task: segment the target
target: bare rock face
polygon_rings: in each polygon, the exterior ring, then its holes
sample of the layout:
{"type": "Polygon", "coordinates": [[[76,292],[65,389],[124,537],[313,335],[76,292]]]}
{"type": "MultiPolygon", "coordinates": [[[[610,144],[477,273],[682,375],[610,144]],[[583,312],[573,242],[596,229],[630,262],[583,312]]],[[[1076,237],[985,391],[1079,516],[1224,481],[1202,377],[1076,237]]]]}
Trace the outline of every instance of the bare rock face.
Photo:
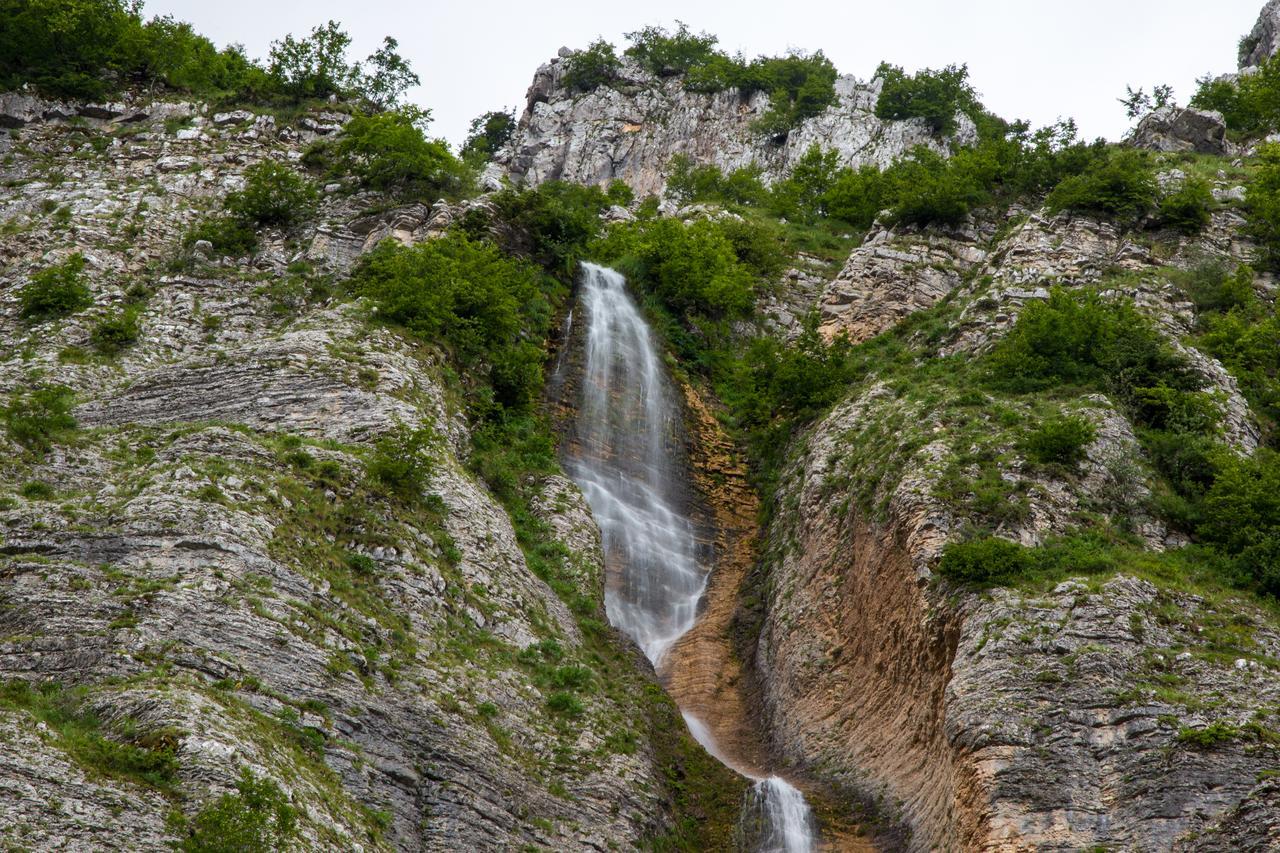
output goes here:
{"type": "MultiPolygon", "coordinates": [[[[945,153],[949,144],[933,138],[922,120],[885,122],[873,115],[880,82],[864,84],[846,76],[836,82],[837,101],[824,112],[801,123],[781,141],[763,136],[751,127],[768,109],[768,96],[760,92],[745,101],[733,90],[709,95],[684,91],[681,78],[655,79],[633,64],[625,62],[621,79],[612,87],[603,86],[589,93],[574,94],[563,87],[563,58],[556,58],[538,69],[528,93],[527,105],[515,136],[497,158],[501,168],[514,181],[531,184],[556,179],[599,186],[617,178],[625,181],[641,196],[664,191],[670,158],[682,153],[700,164],[713,164],[726,171],[754,164],[761,166],[766,182],[785,176],[796,161],[814,144],[838,152],[841,165],[885,167],[917,145],[926,145],[945,153]]],[[[976,139],[976,128],[966,116],[959,116],[958,145],[976,139]]]]}
{"type": "Polygon", "coordinates": [[[1268,0],[1260,12],[1259,17],[1252,30],[1241,40],[1239,52],[1239,67],[1241,71],[1258,66],[1265,60],[1275,55],[1280,49],[1280,3],[1275,0],[1268,0]]]}
{"type": "Polygon", "coordinates": [[[1226,140],[1226,126],[1222,115],[1218,112],[1166,106],[1153,111],[1142,118],[1128,139],[1129,144],[1139,148],[1165,152],[1192,152],[1222,156],[1230,155],[1234,147],[1226,140]]]}
{"type": "MultiPolygon", "coordinates": [[[[59,684],[114,743],[164,744],[174,755],[173,796],[97,766],[15,699],[0,708],[0,838],[6,846],[44,849],[162,849],[176,839],[165,817],[177,804],[190,816],[232,787],[242,768],[277,781],[298,811],[300,848],[319,850],[466,850],[634,848],[664,828],[668,783],[656,762],[648,722],[654,706],[652,673],[621,644],[608,689],[582,693],[583,714],[568,721],[547,709],[545,667],[590,662],[577,621],[563,601],[528,567],[509,515],[463,463],[470,439],[434,356],[368,320],[367,308],[331,299],[324,287],[382,239],[429,240],[436,211],[420,205],[362,217],[370,199],[330,194],[314,222],[293,233],[266,231],[256,259],[183,257],[179,238],[261,159],[295,160],[308,140],[333,131],[340,117],[321,113],[280,128],[272,117],[141,102],[86,111],[72,124],[21,96],[0,107],[20,128],[5,136],[0,209],[0,400],[49,382],[74,391],[77,432],[46,455],[28,453],[0,429],[0,683],[59,684]],[[400,423],[433,430],[432,467],[422,504],[410,506],[376,491],[364,467],[375,441],[400,423]],[[34,271],[77,251],[83,253],[93,306],[62,320],[34,323],[18,318],[18,293],[34,271]],[[139,341],[114,358],[93,353],[92,328],[128,304],[141,305],[139,341]]],[[[568,479],[552,477],[536,512],[562,538],[575,582],[583,590],[600,590],[602,557],[582,497],[568,479]]]]}

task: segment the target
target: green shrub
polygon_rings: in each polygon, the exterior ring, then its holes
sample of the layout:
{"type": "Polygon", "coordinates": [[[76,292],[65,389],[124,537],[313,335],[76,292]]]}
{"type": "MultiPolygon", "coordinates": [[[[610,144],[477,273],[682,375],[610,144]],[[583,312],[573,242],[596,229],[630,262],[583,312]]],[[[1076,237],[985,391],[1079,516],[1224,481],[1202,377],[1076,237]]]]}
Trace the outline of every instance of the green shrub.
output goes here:
{"type": "Polygon", "coordinates": [[[587,92],[612,84],[617,78],[621,63],[616,55],[614,46],[602,39],[597,39],[585,49],[577,51],[565,59],[563,82],[570,91],[587,92]]]}
{"type": "Polygon", "coordinates": [[[837,68],[818,50],[814,54],[792,53],[783,57],[760,58],[745,67],[739,80],[735,84],[744,98],[756,90],[768,92],[770,100],[769,110],[755,122],[755,130],[777,137],[783,136],[791,129],[807,118],[819,115],[836,100],[834,84],[838,76],[837,68]]]}
{"type": "Polygon", "coordinates": [[[427,115],[411,108],[369,116],[357,116],[348,121],[336,142],[320,143],[309,151],[303,161],[313,165],[325,165],[332,177],[354,176],[363,187],[396,194],[425,197],[434,202],[442,195],[451,198],[457,198],[469,188],[472,178],[465,164],[453,156],[444,141],[427,139],[422,130],[427,115]]]}
{"type": "Polygon", "coordinates": [[[877,117],[887,120],[924,119],[935,135],[948,135],[956,130],[956,113],[974,114],[979,108],[976,94],[968,81],[967,66],[950,65],[938,71],[924,69],[913,75],[908,75],[899,67],[882,62],[875,75],[884,82],[874,111],[877,117]]]}
{"type": "Polygon", "coordinates": [[[1210,749],[1237,739],[1241,737],[1242,731],[1236,726],[1218,721],[1215,721],[1202,728],[1181,727],[1176,735],[1175,740],[1180,743],[1184,743],[1200,749],[1210,749]]]}
{"type": "Polygon", "coordinates": [[[1253,270],[1247,265],[1240,265],[1233,274],[1221,261],[1209,260],[1198,264],[1190,269],[1177,271],[1172,274],[1172,279],[1193,303],[1198,313],[1226,313],[1236,310],[1251,312],[1257,303],[1253,285],[1255,276],[1253,270]]]}
{"type": "Polygon", "coordinates": [[[1257,148],[1257,165],[1253,178],[1247,186],[1245,209],[1247,221],[1247,233],[1259,243],[1259,259],[1272,271],[1280,270],[1280,144],[1266,143],[1257,148]]]}
{"type": "Polygon", "coordinates": [[[1153,209],[1156,203],[1156,184],[1151,164],[1145,152],[1128,149],[1111,150],[1106,158],[1090,165],[1083,173],[1065,179],[1047,196],[1046,205],[1051,212],[1072,211],[1112,216],[1123,220],[1136,221],[1153,209]]]}
{"type": "Polygon", "coordinates": [[[608,186],[605,192],[606,198],[613,204],[625,207],[629,206],[634,202],[635,198],[634,192],[630,185],[623,180],[619,179],[614,179],[608,186]]]}
{"type": "Polygon", "coordinates": [[[887,187],[883,174],[873,166],[864,166],[857,170],[847,169],[841,171],[822,197],[822,206],[832,218],[842,220],[860,229],[870,228],[877,216],[886,206],[887,187]]]}
{"type": "Polygon", "coordinates": [[[548,181],[532,189],[521,190],[509,189],[499,194],[494,200],[494,205],[503,220],[526,233],[531,243],[530,254],[543,267],[570,275],[588,242],[598,234],[601,226],[600,215],[610,204],[610,200],[599,188],[557,181],[548,181]]]}
{"type": "Polygon", "coordinates": [[[15,393],[6,407],[0,410],[0,417],[11,439],[28,450],[38,454],[47,453],[55,442],[63,440],[79,426],[71,414],[75,395],[71,389],[61,385],[51,385],[34,389],[24,393],[15,393]]]}
{"type": "Polygon", "coordinates": [[[569,717],[581,716],[585,711],[585,707],[579,698],[570,693],[562,691],[557,691],[550,694],[547,699],[547,706],[552,712],[569,717]]]}
{"type": "Polygon", "coordinates": [[[137,342],[140,336],[140,306],[133,305],[127,307],[115,315],[98,322],[91,331],[91,340],[96,350],[101,354],[109,357],[117,355],[125,349],[137,342]]]}
{"type": "Polygon", "coordinates": [[[944,548],[937,570],[942,576],[959,582],[985,586],[1006,584],[1021,578],[1034,568],[1034,560],[1029,549],[1008,540],[990,536],[968,541],[948,543],[944,548]]]}
{"type": "Polygon", "coordinates": [[[1199,232],[1210,222],[1214,200],[1208,183],[1196,177],[1185,178],[1180,187],[1160,199],[1158,210],[1158,218],[1163,225],[1191,234],[1199,232]]]}
{"type": "Polygon", "coordinates": [[[1032,462],[1045,465],[1052,464],[1073,468],[1086,458],[1085,448],[1096,439],[1096,429],[1088,419],[1076,415],[1046,419],[1025,436],[1021,444],[1022,450],[1032,462]]]}
{"type": "Polygon", "coordinates": [[[708,33],[692,33],[684,23],[677,21],[676,31],[671,32],[661,26],[649,26],[624,35],[632,44],[623,52],[655,76],[672,76],[685,73],[693,68],[706,63],[716,55],[715,46],[719,39],[708,33]]]}
{"type": "Polygon", "coordinates": [[[34,273],[30,281],[19,293],[20,315],[24,319],[36,322],[68,316],[93,304],[92,296],[83,274],[86,262],[82,254],[76,253],[63,262],[34,273]]]}
{"type": "Polygon", "coordinates": [[[463,159],[469,162],[483,163],[487,161],[509,141],[516,129],[516,121],[513,112],[491,111],[483,114],[471,122],[468,136],[463,145],[462,151],[463,159]]]}
{"type": "Polygon", "coordinates": [[[300,39],[288,34],[284,39],[272,43],[269,50],[267,71],[278,88],[295,100],[318,99],[349,93],[358,81],[360,74],[359,68],[346,63],[346,52],[352,39],[335,21],[313,28],[309,36],[300,39]]]}
{"type": "Polygon", "coordinates": [[[52,500],[55,496],[56,492],[52,486],[46,482],[38,480],[32,480],[23,485],[19,492],[23,497],[32,500],[39,500],[43,501],[52,500]]]}
{"type": "Polygon", "coordinates": [[[314,207],[318,194],[314,186],[291,168],[272,160],[264,160],[247,170],[245,188],[227,195],[224,205],[228,213],[246,223],[287,226],[307,216],[314,207]]]}
{"type": "Polygon", "coordinates": [[[473,241],[458,232],[408,248],[387,243],[366,257],[351,279],[353,291],[372,300],[381,319],[399,324],[426,341],[445,344],[455,360],[472,378],[485,381],[473,389],[472,401],[477,414],[484,414],[493,405],[522,411],[532,405],[541,387],[543,352],[540,345],[552,323],[551,292],[558,287],[531,264],[508,257],[490,243],[473,241]]]}
{"type": "Polygon", "coordinates": [[[739,167],[726,175],[714,164],[696,165],[688,155],[678,154],[671,161],[666,193],[678,204],[682,205],[697,202],[718,202],[727,204],[756,205],[763,203],[770,193],[761,180],[763,169],[757,165],[739,167]]]}
{"type": "Polygon", "coordinates": [[[296,831],[296,811],[274,780],[256,778],[246,767],[237,782],[235,793],[228,793],[206,806],[192,820],[185,836],[176,846],[185,853],[245,853],[249,851],[280,851],[292,849],[296,831]]]}
{"type": "MultiPolygon", "coordinates": [[[[433,451],[437,440],[434,430],[424,427],[413,429],[401,424],[377,440],[366,463],[366,471],[371,480],[390,494],[407,502],[414,502],[422,497],[428,485],[435,466],[435,455],[433,451]]],[[[350,555],[353,559],[361,555],[350,555]]]]}
{"type": "Polygon", "coordinates": [[[825,214],[825,196],[832,188],[840,172],[838,152],[831,150],[825,150],[815,143],[798,159],[786,179],[773,186],[770,206],[774,213],[786,218],[808,220],[825,214]]]}
{"type": "Polygon", "coordinates": [[[1228,128],[1239,135],[1253,136],[1280,129],[1280,62],[1273,57],[1262,61],[1254,72],[1241,75],[1234,80],[1206,77],[1199,80],[1199,88],[1190,101],[1191,107],[1221,112],[1228,128]]]}
{"type": "Polygon", "coordinates": [[[253,225],[233,215],[220,215],[206,218],[191,228],[184,236],[183,245],[190,251],[198,241],[208,241],[211,245],[214,258],[251,256],[256,250],[258,245],[258,235],[253,225]]]}
{"type": "Polygon", "coordinates": [[[891,182],[893,201],[891,208],[893,222],[921,226],[934,224],[951,225],[961,224],[972,209],[988,201],[990,197],[981,178],[976,174],[962,167],[965,163],[958,154],[950,163],[931,149],[920,147],[913,151],[911,158],[898,161],[885,177],[891,182]]]}

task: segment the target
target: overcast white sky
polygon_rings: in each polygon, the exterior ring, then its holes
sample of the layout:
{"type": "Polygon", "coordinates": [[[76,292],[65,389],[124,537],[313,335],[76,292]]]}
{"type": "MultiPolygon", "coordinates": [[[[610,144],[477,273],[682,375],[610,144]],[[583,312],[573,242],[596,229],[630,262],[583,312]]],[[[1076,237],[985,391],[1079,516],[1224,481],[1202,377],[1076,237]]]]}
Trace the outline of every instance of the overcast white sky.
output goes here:
{"type": "Polygon", "coordinates": [[[1200,74],[1235,70],[1237,40],[1253,26],[1264,0],[851,0],[648,0],[639,4],[581,0],[304,0],[147,0],[146,14],[170,14],[190,22],[220,45],[240,41],[252,56],[264,57],[271,41],[291,32],[302,34],[330,18],[341,22],[354,39],[353,54],[366,57],[388,33],[396,39],[424,83],[409,98],[434,112],[433,132],[457,144],[464,138],[470,120],[486,110],[515,106],[518,114],[534,70],[561,46],[582,47],[599,35],[623,47],[623,34],[649,24],[669,25],[676,19],[719,36],[722,48],[750,56],[781,53],[792,47],[824,51],[841,71],[866,79],[882,59],[912,69],[968,62],[972,81],[989,109],[1006,118],[1026,118],[1039,125],[1073,115],[1085,137],[1119,138],[1128,126],[1117,100],[1127,85],[1172,84],[1184,104],[1200,74]]]}

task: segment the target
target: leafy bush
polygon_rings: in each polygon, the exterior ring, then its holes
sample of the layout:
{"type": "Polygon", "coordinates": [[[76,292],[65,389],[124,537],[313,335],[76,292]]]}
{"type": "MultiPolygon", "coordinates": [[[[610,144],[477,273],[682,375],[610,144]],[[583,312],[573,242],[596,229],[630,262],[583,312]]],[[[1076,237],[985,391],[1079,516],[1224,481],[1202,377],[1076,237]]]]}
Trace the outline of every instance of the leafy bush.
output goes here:
{"type": "Polygon", "coordinates": [[[462,152],[464,160],[483,162],[487,161],[509,141],[516,128],[516,121],[512,111],[491,111],[483,114],[472,121],[469,128],[469,134],[463,145],[462,152]]]}
{"type": "Polygon", "coordinates": [[[625,34],[631,45],[624,51],[625,55],[635,60],[648,71],[657,76],[672,76],[685,73],[695,67],[705,64],[716,55],[715,46],[719,40],[714,36],[705,32],[696,34],[690,31],[684,23],[677,21],[676,31],[671,32],[660,26],[649,26],[637,31],[625,34]]]}
{"type": "Polygon", "coordinates": [[[611,181],[605,192],[606,198],[613,204],[625,207],[629,206],[634,202],[635,198],[634,192],[630,185],[623,180],[619,179],[611,181]]]}
{"type": "Polygon", "coordinates": [[[1266,143],[1257,148],[1257,168],[1246,190],[1246,202],[1247,232],[1259,243],[1259,258],[1269,270],[1280,271],[1280,144],[1266,143]]]}
{"type": "Polygon", "coordinates": [[[271,44],[268,59],[268,73],[281,90],[296,100],[319,99],[348,92],[359,78],[359,69],[347,63],[346,52],[352,39],[336,22],[330,21],[323,25],[313,28],[309,36],[299,39],[290,34],[271,44]]]}
{"type": "Polygon", "coordinates": [[[1280,597],[1280,455],[1268,448],[1260,448],[1252,459],[1225,452],[1217,460],[1217,475],[1201,501],[1202,522],[1198,530],[1199,535],[1236,558],[1245,576],[1251,578],[1264,593],[1280,597]]]}
{"type": "Polygon", "coordinates": [[[616,80],[621,64],[615,52],[614,46],[602,39],[597,39],[586,48],[575,52],[565,59],[563,83],[570,91],[585,92],[593,91],[601,86],[609,85],[616,80]]]}
{"type": "Polygon", "coordinates": [[[245,188],[227,195],[224,205],[228,213],[245,223],[287,226],[308,215],[314,207],[318,194],[314,186],[291,168],[272,160],[265,160],[247,169],[245,188]]]}
{"type": "Polygon", "coordinates": [[[503,191],[494,201],[494,206],[506,222],[524,231],[531,242],[530,253],[534,259],[548,269],[571,272],[587,242],[594,238],[600,229],[600,214],[610,205],[610,200],[599,188],[550,180],[532,189],[503,191]]]}
{"type": "Polygon", "coordinates": [[[974,114],[979,108],[976,94],[968,81],[967,66],[950,65],[938,71],[924,69],[913,75],[908,75],[899,67],[882,62],[874,76],[884,81],[874,112],[878,118],[889,120],[923,118],[935,135],[946,135],[955,132],[957,113],[974,114]]]}
{"type": "Polygon", "coordinates": [[[1025,437],[1022,443],[1022,448],[1032,462],[1045,465],[1052,464],[1073,468],[1086,458],[1085,449],[1096,437],[1096,429],[1088,419],[1076,415],[1047,419],[1025,437]]]}
{"type": "Polygon", "coordinates": [[[1208,183],[1196,177],[1187,177],[1180,186],[1160,199],[1158,210],[1158,217],[1161,223],[1189,234],[1197,233],[1210,222],[1214,200],[1208,183]]]}
{"type": "Polygon", "coordinates": [[[279,786],[272,780],[256,778],[246,767],[236,785],[236,792],[224,795],[201,810],[191,822],[186,836],[176,846],[185,853],[243,853],[250,851],[280,851],[290,849],[296,833],[296,812],[279,786]]]}
{"type": "Polygon", "coordinates": [[[1220,112],[1228,128],[1239,135],[1248,136],[1261,135],[1280,128],[1280,61],[1273,57],[1262,61],[1254,72],[1230,79],[1207,76],[1199,80],[1199,88],[1190,101],[1192,107],[1220,112]]]}
{"type": "MultiPolygon", "coordinates": [[[[410,503],[422,497],[434,468],[434,457],[433,448],[437,441],[434,431],[425,427],[414,429],[400,424],[377,441],[366,463],[366,470],[370,479],[394,496],[410,503]]],[[[349,557],[354,558],[362,555],[354,554],[349,557]]]]}
{"type": "Polygon", "coordinates": [[[93,300],[83,274],[85,262],[83,255],[76,253],[63,262],[36,272],[19,294],[20,317],[32,321],[41,321],[68,316],[91,305],[93,300]]]}
{"type": "Polygon", "coordinates": [[[892,208],[892,222],[921,226],[933,224],[957,225],[963,222],[971,210],[989,200],[983,181],[974,173],[963,167],[968,164],[958,156],[949,162],[930,149],[919,147],[912,154],[911,158],[897,162],[885,179],[891,182],[893,201],[892,208]]]}
{"type": "Polygon", "coordinates": [[[52,485],[44,481],[38,480],[31,480],[24,484],[18,492],[21,496],[30,500],[52,500],[56,494],[55,490],[52,485]]]}
{"type": "Polygon", "coordinates": [[[411,108],[369,116],[356,116],[347,123],[336,142],[319,144],[308,152],[303,161],[313,165],[325,164],[333,177],[354,176],[363,187],[391,193],[427,197],[433,201],[442,195],[456,199],[470,186],[471,176],[464,164],[452,155],[444,141],[427,139],[422,128],[429,116],[411,108]]]}
{"type": "Polygon", "coordinates": [[[99,321],[91,331],[91,340],[96,350],[103,355],[114,356],[136,343],[140,335],[140,307],[135,305],[126,308],[113,316],[99,321]]]}
{"type": "Polygon", "coordinates": [[[886,206],[888,190],[883,174],[873,166],[864,166],[857,170],[845,169],[840,172],[822,197],[822,206],[832,218],[842,220],[860,229],[870,228],[877,216],[886,206]]]}
{"type": "Polygon", "coordinates": [[[63,440],[79,426],[71,413],[75,395],[71,388],[59,385],[49,385],[13,395],[7,406],[0,410],[0,418],[11,439],[28,450],[40,454],[47,453],[55,442],[63,440]]]}
{"type": "Polygon", "coordinates": [[[1021,578],[1032,570],[1035,563],[1031,551],[1020,544],[1001,538],[990,536],[966,541],[950,542],[944,548],[937,570],[942,576],[959,582],[980,585],[993,585],[1006,584],[1021,578]]]}
{"type": "Polygon", "coordinates": [[[755,164],[735,169],[726,176],[715,164],[697,165],[688,155],[678,154],[672,158],[666,193],[679,204],[710,201],[729,204],[756,205],[763,203],[768,197],[769,191],[760,179],[764,169],[755,164]]]}
{"type": "Polygon", "coordinates": [[[190,251],[198,241],[205,241],[211,244],[213,257],[245,257],[253,254],[258,246],[258,236],[256,230],[252,224],[232,215],[220,215],[209,217],[197,223],[184,235],[183,246],[190,251]]]}
{"type": "Polygon", "coordinates": [[[1210,749],[1241,737],[1242,731],[1237,727],[1220,721],[1216,721],[1201,728],[1180,727],[1175,739],[1180,743],[1184,743],[1202,749],[1210,749]]]}
{"type": "Polygon", "coordinates": [[[1152,168],[1145,152],[1128,149],[1113,149],[1107,157],[1089,166],[1083,173],[1064,179],[1048,196],[1046,204],[1050,211],[1057,213],[1066,210],[1104,215],[1135,221],[1153,209],[1156,202],[1156,185],[1152,168]]]}
{"type": "Polygon", "coordinates": [[[444,343],[460,367],[487,381],[477,388],[473,402],[482,416],[493,405],[523,411],[533,403],[540,388],[543,353],[540,344],[550,326],[552,313],[550,294],[553,285],[533,265],[507,257],[490,243],[474,242],[461,234],[453,234],[409,248],[386,243],[367,256],[350,281],[354,292],[373,301],[380,318],[400,325],[427,341],[444,343]]]}
{"type": "Polygon", "coordinates": [[[810,219],[825,214],[825,195],[831,190],[840,171],[837,151],[823,149],[815,143],[797,160],[788,177],[774,186],[770,200],[770,207],[777,215],[793,219],[810,219]]]}
{"type": "Polygon", "coordinates": [[[1228,267],[1220,261],[1210,260],[1198,264],[1190,269],[1176,272],[1172,276],[1174,283],[1178,285],[1195,306],[1197,313],[1225,313],[1235,310],[1250,312],[1257,303],[1253,285],[1255,276],[1253,270],[1247,265],[1240,265],[1234,273],[1230,273],[1228,267]]]}

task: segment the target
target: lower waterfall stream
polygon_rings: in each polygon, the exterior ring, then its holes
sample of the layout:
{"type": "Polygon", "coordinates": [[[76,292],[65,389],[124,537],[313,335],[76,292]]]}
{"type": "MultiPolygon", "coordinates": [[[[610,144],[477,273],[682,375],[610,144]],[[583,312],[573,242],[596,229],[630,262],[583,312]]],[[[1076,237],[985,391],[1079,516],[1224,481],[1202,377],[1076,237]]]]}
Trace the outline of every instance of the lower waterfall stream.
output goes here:
{"type": "MultiPolygon", "coordinates": [[[[572,442],[565,453],[566,471],[582,490],[599,527],[607,566],[605,600],[608,620],[638,643],[661,677],[665,673],[668,650],[695,624],[710,570],[701,556],[696,526],[688,513],[679,434],[681,411],[671,379],[665,374],[650,328],[627,291],[624,277],[615,270],[583,263],[581,286],[582,315],[586,324],[583,373],[572,442]]],[[[816,824],[802,793],[779,776],[758,776],[726,757],[703,722],[685,711],[689,732],[717,759],[755,782],[743,807],[741,828],[755,850],[765,853],[809,853],[817,848],[816,824]]]]}

